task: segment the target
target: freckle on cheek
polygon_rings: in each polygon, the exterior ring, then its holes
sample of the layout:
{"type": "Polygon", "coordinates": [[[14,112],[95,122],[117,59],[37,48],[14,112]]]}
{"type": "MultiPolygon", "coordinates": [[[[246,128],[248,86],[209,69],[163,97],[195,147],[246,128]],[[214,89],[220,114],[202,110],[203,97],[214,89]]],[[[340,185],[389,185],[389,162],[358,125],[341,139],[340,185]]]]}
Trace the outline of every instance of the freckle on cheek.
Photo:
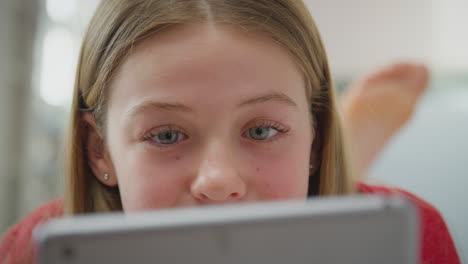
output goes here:
{"type": "Polygon", "coordinates": [[[256,168],[256,171],[259,172],[260,172],[260,168],[256,168]]]}
{"type": "Polygon", "coordinates": [[[181,158],[181,157],[177,155],[176,158],[176,160],[180,160],[181,158]]]}

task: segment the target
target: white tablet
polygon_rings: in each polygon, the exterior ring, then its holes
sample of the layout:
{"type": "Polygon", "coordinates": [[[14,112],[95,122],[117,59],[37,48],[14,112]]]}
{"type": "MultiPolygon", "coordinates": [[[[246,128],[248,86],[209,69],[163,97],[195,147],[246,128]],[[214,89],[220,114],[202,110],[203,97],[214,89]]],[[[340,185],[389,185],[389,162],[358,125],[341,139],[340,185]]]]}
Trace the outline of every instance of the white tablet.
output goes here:
{"type": "Polygon", "coordinates": [[[271,202],[251,204],[164,210],[132,214],[103,214],[53,220],[35,230],[34,236],[38,247],[38,259],[40,264],[68,263],[73,264],[103,263],[122,264],[134,263],[143,264],[150,263],[179,264],[247,264],[295,264],[304,263],[415,264],[418,260],[418,216],[412,204],[400,197],[355,196],[351,197],[313,199],[306,201],[271,202]]]}

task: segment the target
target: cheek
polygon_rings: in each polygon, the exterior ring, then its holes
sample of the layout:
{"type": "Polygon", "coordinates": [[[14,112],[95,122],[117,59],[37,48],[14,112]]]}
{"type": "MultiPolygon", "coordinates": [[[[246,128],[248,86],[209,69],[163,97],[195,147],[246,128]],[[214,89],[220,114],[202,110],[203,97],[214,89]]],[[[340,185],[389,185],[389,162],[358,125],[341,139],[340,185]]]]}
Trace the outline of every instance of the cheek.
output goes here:
{"type": "Polygon", "coordinates": [[[289,165],[276,165],[270,168],[259,169],[255,177],[256,179],[253,184],[255,187],[259,197],[262,200],[271,200],[294,199],[303,199],[307,197],[307,191],[308,175],[300,172],[301,171],[295,171],[290,169],[289,165]]]}
{"type": "Polygon", "coordinates": [[[276,154],[271,154],[261,158],[257,155],[252,161],[251,166],[253,166],[251,181],[252,187],[255,191],[261,200],[299,199],[304,199],[307,197],[308,177],[308,159],[310,149],[298,148],[291,148],[291,151],[281,151],[276,154]]]}
{"type": "Polygon", "coordinates": [[[152,209],[176,207],[181,205],[182,198],[186,196],[187,191],[185,175],[183,166],[178,166],[180,162],[183,162],[182,157],[178,155],[163,158],[140,147],[133,147],[124,152],[119,152],[125,154],[115,158],[116,167],[116,171],[119,181],[119,186],[123,207],[125,211],[136,211],[152,209]]]}

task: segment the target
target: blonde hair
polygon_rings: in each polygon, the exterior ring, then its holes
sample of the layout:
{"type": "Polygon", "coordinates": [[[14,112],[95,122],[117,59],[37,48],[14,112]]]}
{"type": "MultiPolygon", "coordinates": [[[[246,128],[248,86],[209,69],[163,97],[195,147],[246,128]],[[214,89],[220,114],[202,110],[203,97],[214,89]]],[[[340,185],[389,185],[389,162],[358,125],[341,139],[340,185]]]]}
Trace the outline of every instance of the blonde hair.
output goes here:
{"type": "Polygon", "coordinates": [[[174,25],[206,21],[231,25],[243,30],[255,31],[268,37],[285,47],[296,61],[307,81],[307,94],[310,100],[311,117],[314,121],[321,142],[320,153],[320,174],[318,191],[320,195],[333,195],[353,193],[354,189],[346,157],[341,123],[337,111],[335,95],[325,50],[314,22],[303,2],[298,0],[126,0],[103,0],[98,7],[85,35],[80,54],[71,113],[71,122],[69,130],[66,173],[66,209],[68,213],[73,214],[92,212],[122,210],[118,187],[111,188],[100,183],[92,173],[88,164],[84,141],[87,128],[83,120],[83,111],[91,111],[95,117],[98,130],[104,136],[107,98],[109,93],[109,83],[133,46],[161,30],[174,25]]]}

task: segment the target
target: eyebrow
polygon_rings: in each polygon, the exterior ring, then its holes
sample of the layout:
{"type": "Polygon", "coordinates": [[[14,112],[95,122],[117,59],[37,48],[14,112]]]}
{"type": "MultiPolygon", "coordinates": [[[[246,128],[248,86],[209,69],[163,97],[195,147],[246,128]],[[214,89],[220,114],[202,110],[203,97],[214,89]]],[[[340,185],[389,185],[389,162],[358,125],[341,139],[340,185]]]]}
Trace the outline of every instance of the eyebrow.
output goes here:
{"type": "Polygon", "coordinates": [[[239,104],[238,107],[240,107],[250,105],[272,101],[274,101],[286,104],[292,106],[296,107],[297,105],[296,104],[290,97],[283,93],[279,92],[272,92],[274,93],[269,93],[264,95],[255,97],[247,100],[239,104]]]}
{"type": "Polygon", "coordinates": [[[167,111],[189,112],[193,112],[193,109],[185,105],[177,103],[158,102],[156,101],[145,101],[132,107],[124,113],[128,116],[135,116],[147,110],[151,110],[153,109],[167,111]]]}
{"type": "MultiPolygon", "coordinates": [[[[184,112],[189,113],[194,111],[193,109],[183,104],[178,103],[174,103],[151,101],[145,101],[132,107],[124,113],[129,117],[137,115],[147,110],[158,110],[169,111],[184,112]]],[[[262,103],[273,101],[296,107],[296,103],[288,96],[283,93],[274,92],[252,98],[242,102],[237,105],[237,108],[262,103]]]]}

